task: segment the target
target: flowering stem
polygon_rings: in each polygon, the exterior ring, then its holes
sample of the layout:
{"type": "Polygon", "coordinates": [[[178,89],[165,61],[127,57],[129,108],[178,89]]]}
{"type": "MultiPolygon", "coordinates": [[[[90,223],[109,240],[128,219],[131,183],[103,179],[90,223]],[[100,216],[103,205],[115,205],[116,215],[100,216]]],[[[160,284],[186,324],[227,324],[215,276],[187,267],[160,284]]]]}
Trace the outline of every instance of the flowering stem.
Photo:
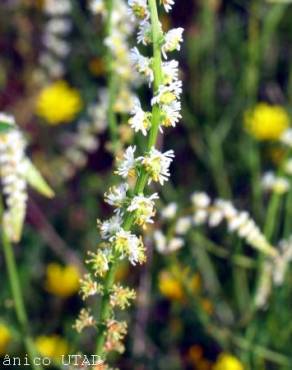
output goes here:
{"type": "MultiPolygon", "coordinates": [[[[109,270],[105,278],[104,289],[104,293],[101,301],[99,319],[99,333],[96,345],[96,354],[101,357],[104,353],[104,345],[106,337],[106,322],[110,316],[110,294],[112,286],[113,286],[119,258],[117,253],[109,268],[109,270]]],[[[157,8],[156,0],[149,0],[149,5],[151,18],[152,28],[153,54],[153,67],[154,79],[153,88],[154,96],[157,91],[162,83],[162,74],[161,43],[161,31],[157,8]]],[[[150,150],[156,143],[159,130],[160,116],[160,108],[158,104],[154,104],[152,111],[152,116],[151,129],[149,135],[147,146],[147,150],[150,150]]],[[[133,195],[142,194],[147,183],[148,175],[144,168],[142,168],[136,183],[133,195]]],[[[130,230],[133,224],[134,218],[133,213],[126,213],[123,225],[124,230],[130,230]]]]}
{"type": "Polygon", "coordinates": [[[36,358],[37,352],[34,346],[33,340],[29,333],[29,328],[27,316],[25,308],[17,271],[15,259],[12,246],[7,236],[2,229],[2,241],[5,259],[11,290],[14,302],[16,315],[23,335],[23,340],[31,362],[33,370],[34,369],[42,370],[43,368],[34,364],[34,359],[36,358]]]}
{"type": "MultiPolygon", "coordinates": [[[[107,54],[105,60],[107,64],[108,73],[107,71],[108,79],[108,105],[107,112],[109,128],[111,139],[113,146],[114,152],[117,148],[118,140],[118,132],[117,121],[116,116],[114,110],[114,105],[117,93],[117,76],[114,70],[114,60],[112,52],[109,47],[107,50],[107,54]]],[[[107,0],[106,5],[107,3],[107,19],[105,29],[105,36],[110,37],[112,33],[113,25],[113,18],[114,0],[107,0]]]]}

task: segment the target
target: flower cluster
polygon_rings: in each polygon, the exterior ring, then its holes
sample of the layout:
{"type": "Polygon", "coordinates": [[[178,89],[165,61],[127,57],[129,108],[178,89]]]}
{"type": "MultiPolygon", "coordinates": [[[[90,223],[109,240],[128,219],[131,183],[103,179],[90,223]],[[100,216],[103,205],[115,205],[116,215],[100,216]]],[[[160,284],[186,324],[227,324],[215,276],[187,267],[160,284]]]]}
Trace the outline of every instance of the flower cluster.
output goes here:
{"type": "Polygon", "coordinates": [[[72,22],[70,18],[72,5],[70,0],[46,0],[44,6],[44,13],[47,18],[43,38],[43,42],[45,49],[40,56],[40,65],[45,68],[47,75],[49,79],[61,78],[64,74],[65,70],[64,64],[67,57],[70,52],[70,45],[66,39],[72,28],[72,22]]]}
{"type": "Polygon", "coordinates": [[[10,126],[6,131],[1,132],[0,137],[0,174],[6,206],[3,216],[3,227],[8,238],[13,242],[17,242],[21,239],[22,229],[26,213],[27,191],[27,182],[45,196],[52,197],[53,193],[39,173],[26,156],[25,154],[26,142],[21,132],[18,128],[13,117],[4,113],[0,113],[0,121],[10,126]]]}
{"type": "MultiPolygon", "coordinates": [[[[163,127],[175,127],[181,117],[180,111],[182,106],[179,100],[182,90],[182,83],[179,79],[178,63],[176,60],[166,61],[161,63],[162,82],[151,101],[152,106],[158,105],[160,109],[160,123],[159,127],[162,132],[163,127]]],[[[152,42],[151,33],[151,26],[149,20],[149,13],[146,1],[133,1],[129,2],[132,12],[132,14],[142,20],[139,25],[138,42],[147,45],[152,42]]],[[[151,117],[152,113],[148,111],[144,111],[139,100],[136,98],[134,107],[132,111],[132,116],[129,123],[135,132],[141,132],[145,137],[151,128],[151,117]]],[[[153,58],[146,57],[140,53],[136,46],[131,52],[131,59],[134,67],[147,82],[150,87],[154,80],[153,65],[153,58]]],[[[159,23],[161,35],[161,50],[166,60],[167,58],[167,53],[176,50],[180,50],[183,30],[182,28],[173,29],[164,34],[159,23]]],[[[168,2],[165,8],[169,10],[173,2],[168,2]]],[[[153,155],[157,156],[158,153],[154,152],[153,155]]]]}
{"type": "MultiPolygon", "coordinates": [[[[129,10],[121,0],[117,0],[113,9],[113,33],[105,41],[116,59],[116,67],[120,76],[129,59],[130,63],[129,77],[140,74],[142,78],[146,78],[148,86],[152,86],[154,95],[149,104],[150,111],[144,111],[138,97],[134,99],[129,124],[135,132],[141,132],[143,136],[148,136],[148,148],[142,156],[136,155],[137,146],[129,146],[117,160],[117,167],[115,172],[121,179],[117,185],[111,187],[105,194],[105,202],[113,207],[113,216],[104,221],[98,221],[101,242],[96,252],[91,252],[88,261],[93,271],[93,276],[88,275],[82,284],[82,293],[85,298],[99,292],[101,296],[103,311],[97,324],[102,345],[101,353],[108,352],[113,350],[122,351],[123,347],[121,342],[126,334],[126,325],[114,319],[114,308],[118,307],[122,309],[126,308],[135,297],[135,292],[114,282],[108,283],[115,265],[126,258],[132,265],[141,264],[146,261],[146,250],[141,236],[136,235],[132,230],[132,226],[137,226],[142,232],[149,225],[153,224],[156,211],[155,202],[158,198],[158,193],[146,194],[144,190],[145,186],[154,182],[163,184],[169,180],[170,173],[169,169],[174,157],[173,151],[169,150],[163,153],[156,148],[156,136],[164,127],[175,126],[180,117],[182,82],[178,78],[178,61],[162,61],[161,53],[166,58],[168,52],[179,50],[182,39],[182,29],[176,29],[164,34],[158,20],[151,13],[151,8],[146,0],[128,0],[131,16],[129,18],[129,10]],[[123,35],[128,35],[131,28],[128,24],[129,20],[134,24],[139,23],[138,42],[146,45],[155,43],[154,49],[160,46],[159,55],[154,52],[154,56],[150,58],[143,56],[137,48],[133,49],[131,53],[125,47],[123,35]],[[104,288],[100,289],[94,284],[96,277],[104,288]],[[133,66],[137,74],[133,73],[133,66]]],[[[106,17],[108,10],[101,1],[94,1],[91,5],[91,9],[99,12],[102,16],[106,17]]],[[[166,1],[162,4],[168,12],[174,1],[166,1]]],[[[79,318],[77,325],[79,331],[85,326],[79,318]]]]}
{"type": "Polygon", "coordinates": [[[251,218],[248,212],[244,211],[238,211],[231,202],[221,199],[216,200],[211,205],[211,200],[206,193],[194,193],[191,198],[194,208],[193,220],[196,225],[202,225],[200,224],[208,223],[210,227],[215,227],[222,223],[225,219],[227,223],[229,232],[234,232],[241,238],[245,239],[247,243],[256,249],[270,256],[274,256],[277,255],[277,251],[267,240],[259,228],[251,218]]]}
{"type": "MultiPolygon", "coordinates": [[[[133,87],[136,83],[137,76],[136,76],[131,67],[130,52],[128,43],[128,39],[132,36],[135,28],[135,24],[129,17],[128,12],[128,8],[124,0],[116,0],[112,10],[111,19],[111,26],[112,32],[108,35],[104,41],[105,45],[108,49],[112,56],[112,64],[107,67],[114,71],[116,77],[118,82],[116,96],[114,104],[114,111],[117,113],[128,113],[132,110],[134,105],[135,95],[133,91],[133,87]]],[[[89,5],[91,12],[95,15],[100,15],[106,20],[109,15],[107,7],[103,0],[92,0],[89,5]]]]}

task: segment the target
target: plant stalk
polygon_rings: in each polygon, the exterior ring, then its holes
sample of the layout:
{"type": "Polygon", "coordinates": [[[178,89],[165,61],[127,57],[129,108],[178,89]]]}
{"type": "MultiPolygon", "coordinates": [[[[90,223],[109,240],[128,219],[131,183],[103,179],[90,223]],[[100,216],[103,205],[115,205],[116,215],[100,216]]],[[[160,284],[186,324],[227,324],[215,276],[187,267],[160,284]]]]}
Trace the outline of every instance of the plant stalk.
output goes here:
{"type": "MultiPolygon", "coordinates": [[[[119,257],[117,254],[110,267],[105,279],[104,294],[102,298],[98,320],[99,324],[99,332],[96,345],[96,355],[104,357],[104,345],[106,338],[106,323],[110,316],[110,292],[115,280],[115,275],[118,264],[119,257]]],[[[149,0],[149,4],[152,27],[153,51],[153,63],[154,81],[153,90],[154,94],[158,91],[159,87],[162,83],[162,65],[160,44],[161,34],[160,25],[158,15],[156,0],[149,0]]],[[[147,150],[150,150],[156,143],[159,130],[160,114],[160,110],[159,105],[153,105],[151,128],[147,145],[147,150]]],[[[135,186],[134,196],[143,192],[147,182],[148,176],[147,172],[143,169],[142,169],[135,186]]],[[[130,230],[134,220],[133,214],[127,213],[123,223],[123,228],[126,230],[130,230]]]]}

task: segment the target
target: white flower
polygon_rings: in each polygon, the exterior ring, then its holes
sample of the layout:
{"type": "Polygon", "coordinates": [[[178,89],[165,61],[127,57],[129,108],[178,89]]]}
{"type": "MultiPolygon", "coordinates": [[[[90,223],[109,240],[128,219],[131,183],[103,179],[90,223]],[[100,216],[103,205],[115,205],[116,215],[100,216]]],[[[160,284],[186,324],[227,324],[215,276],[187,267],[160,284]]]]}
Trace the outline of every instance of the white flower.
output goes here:
{"type": "Polygon", "coordinates": [[[191,197],[191,201],[196,208],[206,208],[210,205],[211,201],[209,196],[206,193],[202,192],[194,192],[191,197]]]}
{"type": "Polygon", "coordinates": [[[223,199],[217,199],[215,202],[215,207],[219,209],[227,219],[229,219],[235,217],[236,217],[238,212],[230,201],[227,201],[223,199]]]}
{"type": "Polygon", "coordinates": [[[65,68],[63,64],[58,60],[57,60],[55,56],[54,57],[50,54],[47,52],[40,55],[40,64],[45,68],[48,70],[49,75],[53,77],[53,78],[57,78],[61,77],[64,73],[65,72],[65,68]]]}
{"type": "Polygon", "coordinates": [[[143,75],[148,81],[150,85],[152,83],[154,79],[154,75],[153,71],[151,67],[152,63],[151,59],[140,54],[139,50],[135,47],[136,48],[131,49],[130,59],[133,65],[141,75],[143,75]]]}
{"type": "Polygon", "coordinates": [[[193,215],[193,221],[195,225],[201,225],[205,223],[207,221],[208,217],[208,211],[204,209],[197,209],[193,215]]]}
{"type": "Polygon", "coordinates": [[[292,159],[288,159],[286,163],[284,165],[284,169],[287,174],[291,176],[292,174],[292,159]]]}
{"type": "Polygon", "coordinates": [[[289,189],[290,188],[290,184],[288,180],[284,177],[276,176],[272,171],[265,173],[262,179],[262,185],[264,189],[268,191],[272,191],[278,194],[282,194],[286,193],[289,189]]]}
{"type": "Polygon", "coordinates": [[[138,263],[143,263],[145,260],[145,250],[142,242],[140,238],[130,232],[123,229],[120,229],[110,240],[114,245],[117,252],[121,254],[122,257],[127,256],[131,264],[135,265],[138,263]]]}
{"type": "Polygon", "coordinates": [[[171,127],[169,126],[175,127],[176,125],[182,117],[180,113],[181,109],[181,104],[179,101],[175,101],[168,105],[163,105],[161,108],[161,125],[165,127],[171,127]]]}
{"type": "Polygon", "coordinates": [[[179,71],[178,67],[179,65],[178,61],[174,60],[170,60],[172,61],[162,63],[163,79],[164,84],[170,84],[174,81],[178,80],[179,71]]]}
{"type": "Polygon", "coordinates": [[[170,150],[164,153],[162,153],[153,147],[152,147],[150,151],[147,156],[139,158],[146,170],[149,175],[149,185],[152,181],[159,182],[162,186],[166,180],[167,182],[170,176],[169,169],[171,163],[172,163],[174,156],[173,150],[170,150]]]}
{"type": "Polygon", "coordinates": [[[104,15],[106,11],[105,2],[102,0],[91,0],[89,4],[89,8],[92,13],[95,14],[99,14],[104,15]]]}
{"type": "Polygon", "coordinates": [[[181,42],[183,41],[182,35],[185,29],[181,28],[176,28],[169,31],[165,34],[165,38],[164,43],[161,49],[162,51],[163,56],[167,59],[167,52],[171,52],[175,50],[180,50],[181,46],[181,42]]]}
{"type": "Polygon", "coordinates": [[[263,273],[261,275],[261,279],[259,282],[259,286],[256,293],[255,302],[256,307],[261,308],[265,306],[266,305],[271,292],[272,287],[272,283],[273,265],[270,260],[266,260],[262,268],[263,269],[263,273]]]}
{"type": "Polygon", "coordinates": [[[150,14],[148,8],[147,0],[129,0],[128,2],[129,6],[131,9],[132,13],[137,19],[141,20],[145,20],[149,18],[150,14]]]}
{"type": "Polygon", "coordinates": [[[279,248],[280,252],[278,256],[275,257],[274,261],[273,278],[275,285],[279,286],[282,285],[284,280],[285,274],[288,268],[288,264],[292,261],[292,238],[290,235],[290,238],[286,240],[282,240],[279,244],[279,248]]]}
{"type": "Polygon", "coordinates": [[[98,223],[98,226],[100,230],[101,236],[102,239],[106,240],[113,236],[115,234],[121,229],[122,221],[122,217],[118,214],[115,215],[109,219],[101,223],[98,223]]]}
{"type": "Polygon", "coordinates": [[[53,34],[65,34],[69,33],[72,27],[72,24],[70,20],[61,18],[54,18],[50,20],[49,20],[46,25],[46,31],[53,34]]]}
{"type": "Polygon", "coordinates": [[[169,12],[172,8],[172,7],[174,4],[175,3],[174,0],[160,0],[160,2],[164,7],[166,12],[169,12]]]}
{"type": "Polygon", "coordinates": [[[127,198],[127,192],[129,188],[129,186],[127,183],[123,183],[117,186],[111,187],[107,193],[105,193],[105,202],[112,206],[117,207],[121,207],[127,198]]]}
{"type": "Polygon", "coordinates": [[[178,207],[176,203],[173,202],[169,204],[164,208],[163,208],[161,212],[161,216],[163,219],[170,220],[174,218],[176,214],[177,210],[178,207]]]}
{"type": "Polygon", "coordinates": [[[66,15],[71,12],[72,7],[71,5],[71,1],[69,0],[46,0],[44,6],[44,12],[51,16],[62,16],[66,15]]]}
{"type": "Polygon", "coordinates": [[[152,98],[151,103],[152,105],[159,104],[163,106],[164,105],[170,105],[176,101],[177,98],[178,100],[182,92],[182,82],[180,81],[175,81],[169,85],[163,85],[159,87],[157,95],[152,98]]]}
{"type": "Polygon", "coordinates": [[[286,130],[285,130],[281,136],[280,141],[281,139],[281,142],[289,147],[292,147],[292,129],[290,128],[286,130]]]}
{"type": "Polygon", "coordinates": [[[68,43],[60,38],[52,34],[48,33],[44,35],[43,41],[45,46],[51,51],[59,57],[65,58],[68,55],[70,51],[70,47],[68,43]]]}
{"type": "Polygon", "coordinates": [[[156,248],[159,253],[164,253],[166,249],[167,241],[165,235],[159,230],[155,230],[153,236],[156,248]]]}
{"type": "MultiPolygon", "coordinates": [[[[22,135],[18,129],[13,129],[1,134],[0,137],[0,170],[1,180],[3,188],[3,192],[6,197],[7,208],[4,212],[3,219],[3,227],[9,239],[14,242],[18,242],[20,239],[26,211],[27,191],[27,184],[24,176],[26,169],[25,160],[25,148],[26,144],[22,135]]],[[[0,119],[4,122],[11,124],[14,124],[14,119],[8,115],[1,114],[0,119]]]]}
{"type": "Polygon", "coordinates": [[[155,215],[155,205],[154,200],[159,198],[157,193],[155,193],[150,196],[151,197],[147,197],[143,195],[138,195],[133,198],[128,208],[127,209],[128,212],[133,212],[135,217],[135,223],[143,227],[148,223],[153,223],[152,217],[155,215]]]}
{"type": "Polygon", "coordinates": [[[150,23],[146,20],[141,23],[140,22],[137,38],[138,43],[141,43],[146,46],[147,45],[149,45],[152,41],[152,27],[150,23]]]}
{"type": "Polygon", "coordinates": [[[175,230],[176,234],[180,235],[184,235],[189,231],[192,222],[191,217],[187,216],[179,218],[175,226],[175,230]]]}
{"type": "Polygon", "coordinates": [[[224,217],[223,213],[219,210],[214,210],[209,216],[209,222],[208,222],[210,227],[216,227],[222,222],[224,217]]]}
{"type": "Polygon", "coordinates": [[[184,243],[184,239],[176,237],[170,240],[168,244],[168,250],[170,253],[178,250],[183,247],[184,243]]]}
{"type": "Polygon", "coordinates": [[[134,174],[135,169],[136,165],[136,160],[134,155],[136,150],[136,146],[129,146],[126,150],[123,156],[123,159],[119,161],[118,166],[116,173],[124,178],[126,178],[129,176],[133,176],[134,174]]]}
{"type": "Polygon", "coordinates": [[[151,123],[151,114],[150,112],[146,112],[141,108],[141,104],[139,100],[140,99],[135,99],[134,107],[132,111],[133,117],[130,118],[128,122],[134,131],[137,132],[141,131],[144,136],[146,136],[149,129],[150,129],[151,123]]]}
{"type": "Polygon", "coordinates": [[[15,126],[15,120],[13,116],[9,114],[3,113],[5,112],[0,112],[0,122],[4,123],[8,125],[15,126]]]}

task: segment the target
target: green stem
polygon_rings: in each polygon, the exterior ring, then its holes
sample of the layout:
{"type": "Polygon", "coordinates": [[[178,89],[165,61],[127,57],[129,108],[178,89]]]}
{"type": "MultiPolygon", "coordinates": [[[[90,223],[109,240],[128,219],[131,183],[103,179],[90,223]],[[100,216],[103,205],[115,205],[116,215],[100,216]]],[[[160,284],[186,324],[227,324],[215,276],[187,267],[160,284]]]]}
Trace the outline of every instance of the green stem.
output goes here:
{"type": "MultiPolygon", "coordinates": [[[[106,323],[111,314],[110,305],[110,293],[115,279],[115,275],[119,260],[119,256],[116,255],[105,278],[104,289],[104,294],[101,301],[100,311],[98,320],[99,324],[99,333],[96,345],[96,354],[99,356],[104,356],[104,344],[106,337],[106,323]]],[[[153,65],[154,81],[153,90],[154,94],[158,91],[159,87],[162,83],[162,65],[160,44],[161,36],[161,32],[157,9],[156,0],[149,0],[149,5],[151,17],[152,29],[153,51],[153,65]]],[[[150,150],[156,143],[159,130],[160,116],[160,110],[159,105],[153,105],[151,128],[147,145],[147,150],[150,150]]],[[[146,171],[142,169],[135,186],[134,195],[142,193],[147,183],[148,175],[146,171]]],[[[134,219],[133,214],[127,212],[123,224],[123,228],[126,230],[130,230],[133,224],[134,219]]]]}
{"type": "Polygon", "coordinates": [[[37,356],[37,352],[35,348],[33,340],[29,333],[29,326],[22,295],[15,259],[12,246],[7,236],[2,229],[2,240],[5,259],[9,280],[11,291],[13,298],[15,309],[16,314],[20,327],[23,337],[24,344],[28,353],[33,369],[38,369],[39,370],[43,369],[42,366],[38,366],[34,365],[34,360],[37,356]]]}
{"type": "MultiPolygon", "coordinates": [[[[285,210],[284,229],[284,233],[283,231],[284,238],[288,238],[292,233],[292,206],[291,208],[292,202],[292,190],[291,188],[286,196],[285,205],[285,210]]],[[[292,186],[292,182],[290,179],[290,186],[292,186]]]]}
{"type": "MultiPolygon", "coordinates": [[[[114,106],[117,94],[117,76],[114,65],[115,63],[114,57],[112,51],[107,47],[105,62],[106,60],[107,67],[107,77],[108,93],[108,101],[107,114],[110,136],[114,152],[118,149],[118,127],[117,118],[114,110],[114,106]]],[[[107,0],[107,17],[105,29],[105,37],[109,37],[112,35],[113,27],[113,18],[114,0],[107,0]]]]}

